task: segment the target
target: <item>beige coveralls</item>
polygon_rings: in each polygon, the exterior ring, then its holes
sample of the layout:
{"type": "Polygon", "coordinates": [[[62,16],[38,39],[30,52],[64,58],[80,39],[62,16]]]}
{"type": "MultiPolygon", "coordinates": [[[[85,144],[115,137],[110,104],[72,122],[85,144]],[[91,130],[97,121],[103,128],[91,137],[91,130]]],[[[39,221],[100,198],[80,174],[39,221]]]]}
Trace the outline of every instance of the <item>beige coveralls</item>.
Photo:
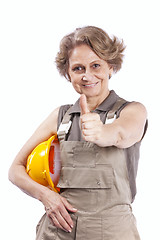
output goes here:
{"type": "MultiPolygon", "coordinates": [[[[120,149],[116,147],[100,147],[95,144],[83,141],[63,141],[65,136],[63,130],[59,135],[61,142],[61,155],[62,167],[60,180],[58,185],[61,189],[61,195],[66,198],[71,205],[78,209],[78,213],[70,213],[74,223],[74,227],[71,233],[66,232],[53,226],[46,214],[41,219],[37,227],[37,235],[36,240],[95,240],[140,240],[140,238],[136,226],[136,222],[131,209],[132,196],[129,181],[126,159],[127,155],[124,149],[120,149]]],[[[124,104],[123,100],[119,99],[120,100],[117,106],[114,105],[113,109],[108,113],[107,117],[112,117],[120,105],[124,104]]],[[[69,122],[70,118],[69,114],[67,113],[64,118],[62,124],[69,122]]]]}

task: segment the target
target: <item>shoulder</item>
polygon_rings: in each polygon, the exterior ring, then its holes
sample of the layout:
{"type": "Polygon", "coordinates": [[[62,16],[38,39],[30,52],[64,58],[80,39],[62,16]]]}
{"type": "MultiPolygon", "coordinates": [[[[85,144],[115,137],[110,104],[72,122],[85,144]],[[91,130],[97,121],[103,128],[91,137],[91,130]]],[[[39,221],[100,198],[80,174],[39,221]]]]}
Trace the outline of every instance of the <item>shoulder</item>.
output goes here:
{"type": "Polygon", "coordinates": [[[114,93],[116,97],[115,104],[113,106],[113,110],[117,111],[116,112],[117,118],[121,117],[123,115],[128,115],[133,114],[138,117],[138,116],[142,116],[146,118],[147,118],[147,111],[145,107],[142,103],[135,101],[129,101],[123,98],[122,98],[114,92],[114,93]]]}
{"type": "Polygon", "coordinates": [[[68,104],[60,106],[58,114],[58,127],[61,122],[65,114],[71,106],[74,106],[71,104],[68,104]]]}
{"type": "Polygon", "coordinates": [[[129,115],[131,114],[133,118],[133,114],[136,117],[142,117],[146,119],[147,117],[147,112],[146,108],[142,103],[138,102],[127,102],[127,103],[122,110],[120,114],[120,116],[129,115]]]}
{"type": "Polygon", "coordinates": [[[37,132],[43,133],[44,137],[45,135],[47,139],[48,138],[52,135],[56,133],[57,129],[57,121],[60,107],[58,107],[52,111],[48,116],[40,125],[37,129],[36,132],[37,132]]]}
{"type": "Polygon", "coordinates": [[[143,128],[146,125],[147,121],[147,111],[145,107],[142,103],[138,102],[127,102],[127,103],[124,107],[120,112],[119,115],[119,119],[121,123],[125,124],[130,123],[131,125],[140,126],[143,128]]]}
{"type": "Polygon", "coordinates": [[[48,118],[47,118],[45,123],[49,126],[50,126],[50,129],[52,129],[52,133],[56,133],[63,118],[68,109],[73,105],[69,104],[65,104],[67,105],[63,105],[57,108],[50,114],[48,118]]]}
{"type": "Polygon", "coordinates": [[[59,107],[59,114],[60,114],[64,115],[71,106],[73,106],[73,104],[65,104],[67,105],[63,105],[59,107]]]}

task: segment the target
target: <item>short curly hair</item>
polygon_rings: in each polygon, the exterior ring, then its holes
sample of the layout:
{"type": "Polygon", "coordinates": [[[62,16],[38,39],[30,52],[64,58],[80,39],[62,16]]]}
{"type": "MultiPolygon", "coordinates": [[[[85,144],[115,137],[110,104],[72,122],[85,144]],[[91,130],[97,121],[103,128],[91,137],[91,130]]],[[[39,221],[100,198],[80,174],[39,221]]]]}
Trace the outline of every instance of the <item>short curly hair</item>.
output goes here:
{"type": "Polygon", "coordinates": [[[123,54],[125,47],[123,41],[114,36],[111,39],[109,36],[105,31],[100,28],[93,26],[85,26],[87,27],[78,28],[73,32],[63,37],[63,38],[60,43],[60,49],[58,53],[57,54],[55,62],[60,75],[64,76],[67,80],[71,80],[70,79],[68,72],[69,64],[69,58],[72,51],[75,47],[84,44],[88,45],[98,56],[99,57],[104,60],[108,63],[110,67],[112,67],[114,72],[116,72],[120,70],[122,65],[124,54],[123,54]]]}

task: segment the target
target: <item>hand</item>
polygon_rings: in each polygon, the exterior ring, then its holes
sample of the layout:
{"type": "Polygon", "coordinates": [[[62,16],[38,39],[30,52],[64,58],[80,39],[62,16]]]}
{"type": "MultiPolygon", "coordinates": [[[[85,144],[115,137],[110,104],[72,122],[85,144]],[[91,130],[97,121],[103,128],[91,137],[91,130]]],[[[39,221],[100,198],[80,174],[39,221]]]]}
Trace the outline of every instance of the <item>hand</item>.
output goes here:
{"type": "Polygon", "coordinates": [[[103,124],[100,118],[99,114],[95,113],[91,113],[88,108],[86,97],[83,93],[80,98],[81,115],[80,119],[81,123],[81,127],[82,133],[83,138],[87,141],[92,142],[100,146],[101,146],[102,142],[101,144],[103,129],[103,124]]]}
{"type": "Polygon", "coordinates": [[[64,197],[61,196],[57,193],[48,189],[46,193],[43,198],[44,199],[43,204],[44,204],[47,215],[52,221],[54,225],[58,228],[60,228],[65,231],[67,232],[71,232],[73,227],[73,222],[68,212],[68,211],[72,212],[76,212],[78,210],[74,208],[73,208],[64,197]]]}

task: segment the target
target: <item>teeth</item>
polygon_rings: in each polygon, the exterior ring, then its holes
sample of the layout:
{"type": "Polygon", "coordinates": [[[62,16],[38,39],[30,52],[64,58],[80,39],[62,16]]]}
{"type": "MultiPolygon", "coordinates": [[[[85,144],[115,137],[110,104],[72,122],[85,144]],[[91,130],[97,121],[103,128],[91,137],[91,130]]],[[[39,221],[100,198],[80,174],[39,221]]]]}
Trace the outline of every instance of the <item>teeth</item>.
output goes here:
{"type": "Polygon", "coordinates": [[[91,83],[93,84],[87,84],[83,86],[86,86],[88,87],[96,85],[96,83],[91,83]]]}

